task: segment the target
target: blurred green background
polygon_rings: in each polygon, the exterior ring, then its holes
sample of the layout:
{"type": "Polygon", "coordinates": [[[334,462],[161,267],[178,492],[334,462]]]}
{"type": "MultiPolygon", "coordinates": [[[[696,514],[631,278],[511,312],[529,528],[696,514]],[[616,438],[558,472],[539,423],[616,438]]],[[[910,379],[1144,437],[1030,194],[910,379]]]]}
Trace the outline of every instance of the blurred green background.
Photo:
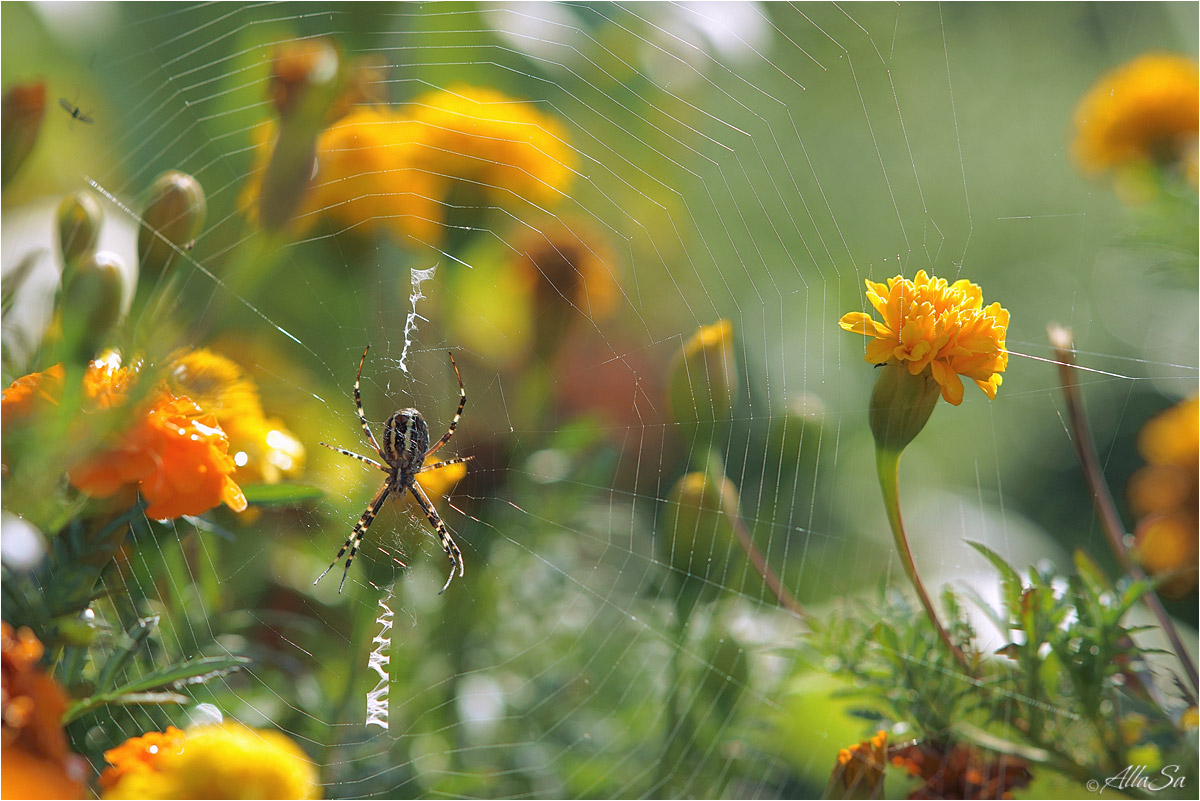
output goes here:
{"type": "MultiPolygon", "coordinates": [[[[110,581],[162,616],[166,648],[251,655],[252,668],[194,693],[245,723],[281,727],[322,763],[327,795],[789,796],[820,792],[838,748],[871,732],[828,696],[837,681],[802,656],[799,620],[781,610],[735,550],[715,577],[718,593],[683,632],[674,625],[682,578],[656,552],[669,490],[683,473],[704,468],[665,411],[664,372],[685,338],[722,316],[733,321],[741,389],[718,450],[756,544],[799,601],[815,611],[905,580],[893,560],[864,417],[874,370],[862,359],[863,339],[836,328],[842,313],[863,308],[862,281],[925,270],[974,281],[1012,313],[1010,366],[995,402],[970,387],[962,407],[939,409],[901,465],[906,518],[927,583],[990,588],[993,574],[961,541],[979,539],[1019,566],[1084,548],[1113,570],[1075,464],[1044,326],[1054,320],[1074,329],[1097,446],[1117,498],[1139,463],[1135,434],[1146,418],[1197,388],[1196,279],[1194,197],[1166,238],[1144,236],[1146,211],[1123,205],[1104,179],[1081,176],[1070,154],[1073,106],[1101,72],[1150,49],[1197,53],[1195,4],[607,5],[235,5],[3,4],[3,83],[44,77],[50,107],[36,152],[4,196],[4,270],[38,241],[58,197],[94,182],[131,209],[163,169],[191,172],[208,191],[209,222],[177,284],[178,345],[212,346],[237,359],[258,382],[267,407],[308,445],[307,483],[325,494],[313,504],[266,509],[249,519],[217,514],[217,529],[151,525],[136,570],[110,581]],[[265,94],[269,54],[278,42],[318,34],[384,62],[392,103],[465,81],[531,100],[564,123],[580,161],[571,198],[548,214],[586,222],[606,242],[621,299],[612,318],[576,321],[554,352],[533,349],[507,256],[527,222],[494,213],[453,254],[420,251],[325,224],[287,246],[264,276],[234,258],[249,234],[237,201],[251,163],[250,128],[270,116],[265,94]],[[364,452],[351,400],[353,372],[365,344],[372,344],[362,388],[370,421],[413,404],[444,428],[457,395],[444,350],[455,350],[470,400],[452,450],[477,459],[442,511],[467,556],[466,578],[438,597],[445,559],[421,521],[395,503],[374,525],[342,598],[329,582],[310,587],[377,486],[375,476],[317,445],[321,440],[364,452]],[[363,697],[377,679],[366,667],[381,592],[395,580],[390,730],[363,728],[363,697]],[[440,267],[424,290],[411,375],[399,371],[412,268],[440,267]],[[84,127],[55,106],[63,96],[97,120],[84,127]]],[[[71,732],[90,756],[164,719],[161,712],[123,710],[93,716],[71,732]]],[[[108,247],[131,247],[134,216],[109,203],[108,247]]],[[[18,346],[17,375],[44,366],[18,346]]],[[[1191,599],[1172,610],[1194,627],[1191,599]]]]}

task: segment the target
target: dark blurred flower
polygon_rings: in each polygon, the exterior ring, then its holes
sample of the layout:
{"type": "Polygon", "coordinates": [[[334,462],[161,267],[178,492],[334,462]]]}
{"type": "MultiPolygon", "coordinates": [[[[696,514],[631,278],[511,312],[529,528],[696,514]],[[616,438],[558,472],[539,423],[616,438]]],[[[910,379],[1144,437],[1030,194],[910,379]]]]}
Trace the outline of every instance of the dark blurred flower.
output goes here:
{"type": "Polygon", "coordinates": [[[0,114],[0,166],[0,186],[6,186],[24,163],[36,143],[45,109],[45,83],[40,81],[14,85],[4,92],[2,114],[0,114]]]}
{"type": "Polygon", "coordinates": [[[1075,157],[1085,171],[1092,172],[1153,164],[1180,167],[1194,186],[1197,181],[1197,161],[1198,103],[1200,99],[1200,70],[1194,58],[1168,53],[1148,53],[1102,74],[1079,103],[1075,112],[1076,137],[1074,144],[1075,157]]]}
{"type": "Polygon", "coordinates": [[[302,103],[307,93],[315,87],[325,86],[336,79],[339,67],[339,56],[337,48],[329,39],[322,37],[312,37],[285,42],[275,48],[272,55],[268,85],[268,96],[280,117],[287,117],[302,103]]]}
{"type": "Polygon", "coordinates": [[[831,799],[877,799],[883,797],[884,781],[887,764],[887,734],[881,729],[875,736],[850,747],[841,749],[823,797],[831,799]]]}
{"type": "Polygon", "coordinates": [[[531,289],[535,325],[549,330],[553,336],[561,336],[569,315],[582,315],[594,321],[610,316],[616,308],[619,293],[611,253],[601,237],[582,223],[568,223],[556,218],[530,228],[513,243],[515,276],[531,289]]]}
{"type": "Polygon", "coordinates": [[[251,729],[232,722],[198,727],[185,732],[171,726],[166,732],[151,732],[130,739],[104,753],[110,765],[100,776],[104,799],[139,799],[143,798],[186,799],[220,798],[233,799],[277,798],[282,799],[313,799],[321,797],[316,768],[291,739],[273,730],[251,729]]]}
{"type": "Polygon", "coordinates": [[[67,705],[67,697],[56,681],[41,671],[37,665],[43,654],[43,645],[27,627],[15,631],[6,621],[0,624],[0,650],[2,654],[2,709],[3,737],[0,749],[0,796],[7,798],[84,798],[86,791],[86,763],[70,751],[61,721],[67,705]]]}
{"type": "Polygon", "coordinates": [[[1128,490],[1131,509],[1137,518],[1135,555],[1149,574],[1166,578],[1161,591],[1170,597],[1180,597],[1196,589],[1198,574],[1197,563],[1200,558],[1200,496],[1197,489],[1200,477],[1200,399],[1194,396],[1155,416],[1143,426],[1138,438],[1139,451],[1147,463],[1131,477],[1128,490]]]}
{"type": "Polygon", "coordinates": [[[892,747],[889,751],[891,762],[908,770],[910,774],[922,780],[923,784],[910,793],[909,799],[1012,799],[1014,791],[1028,786],[1032,779],[1028,764],[1022,759],[1007,755],[989,755],[971,746],[959,743],[945,744],[919,742],[909,745],[892,747]]]}

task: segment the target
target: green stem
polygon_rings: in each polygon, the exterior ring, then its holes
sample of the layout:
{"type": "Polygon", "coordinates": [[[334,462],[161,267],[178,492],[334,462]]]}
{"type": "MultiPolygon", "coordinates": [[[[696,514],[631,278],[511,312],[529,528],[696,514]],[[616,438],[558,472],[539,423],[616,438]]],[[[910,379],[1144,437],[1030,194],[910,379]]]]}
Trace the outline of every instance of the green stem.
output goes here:
{"type": "Polygon", "coordinates": [[[918,574],[902,521],[898,489],[898,464],[900,451],[876,447],[877,470],[886,510],[902,565],[939,637],[965,672],[974,675],[973,671],[960,647],[953,642],[949,633],[940,621],[933,604],[918,574]]]}

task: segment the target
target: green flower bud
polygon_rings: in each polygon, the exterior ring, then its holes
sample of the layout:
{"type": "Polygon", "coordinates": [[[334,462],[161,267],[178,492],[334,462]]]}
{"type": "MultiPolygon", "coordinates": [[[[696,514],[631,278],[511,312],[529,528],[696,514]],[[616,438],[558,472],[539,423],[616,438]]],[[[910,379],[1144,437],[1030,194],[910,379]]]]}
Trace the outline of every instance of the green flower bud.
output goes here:
{"type": "Polygon", "coordinates": [[[195,178],[185,173],[172,170],[161,174],[152,185],[143,216],[143,222],[139,235],[139,260],[141,272],[154,277],[165,271],[176,252],[163,238],[180,248],[185,248],[197,237],[203,228],[206,214],[206,201],[203,189],[195,178]]]}
{"type": "Polygon", "coordinates": [[[889,362],[880,367],[870,401],[869,414],[870,426],[878,448],[895,453],[901,452],[925,426],[941,394],[940,385],[934,380],[930,366],[917,375],[912,375],[904,364],[889,362]]]}
{"type": "MultiPolygon", "coordinates": [[[[85,254],[94,251],[98,242],[99,232],[103,219],[103,210],[97,198],[90,192],[82,191],[65,197],[59,205],[57,215],[60,246],[63,258],[64,268],[76,261],[85,254]]],[[[69,280],[68,270],[64,269],[64,279],[69,280]]]]}
{"type": "Polygon", "coordinates": [[[738,551],[731,516],[737,512],[739,500],[736,488],[725,476],[694,472],[682,476],[668,494],[662,533],[656,542],[662,560],[671,567],[674,579],[682,587],[677,599],[682,617],[686,617],[697,600],[712,600],[718,596],[721,583],[731,574],[731,561],[738,551]]]}
{"type": "Polygon", "coordinates": [[[64,292],[61,308],[63,336],[76,361],[87,362],[101,350],[108,334],[121,317],[126,274],[125,268],[117,255],[107,252],[87,253],[79,263],[64,292]]]}
{"type": "Polygon", "coordinates": [[[12,85],[4,94],[0,121],[0,186],[6,186],[19,170],[36,144],[45,109],[45,83],[39,82],[12,85]]]}
{"type": "Polygon", "coordinates": [[[668,374],[668,402],[672,419],[679,424],[685,436],[706,443],[712,438],[718,424],[731,418],[738,387],[738,374],[733,349],[733,325],[728,319],[721,319],[715,324],[701,327],[684,345],[673,361],[668,374]]]}

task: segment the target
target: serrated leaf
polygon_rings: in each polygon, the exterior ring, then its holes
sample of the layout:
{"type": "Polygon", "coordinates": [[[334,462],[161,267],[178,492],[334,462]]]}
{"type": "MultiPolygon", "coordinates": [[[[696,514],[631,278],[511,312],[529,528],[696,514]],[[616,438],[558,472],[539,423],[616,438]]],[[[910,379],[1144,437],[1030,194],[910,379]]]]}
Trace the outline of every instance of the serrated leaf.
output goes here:
{"type": "Polygon", "coordinates": [[[241,486],[248,503],[262,506],[281,505],[292,505],[314,501],[323,497],[324,492],[318,488],[306,485],[293,483],[282,483],[278,484],[254,484],[241,486]]]}

